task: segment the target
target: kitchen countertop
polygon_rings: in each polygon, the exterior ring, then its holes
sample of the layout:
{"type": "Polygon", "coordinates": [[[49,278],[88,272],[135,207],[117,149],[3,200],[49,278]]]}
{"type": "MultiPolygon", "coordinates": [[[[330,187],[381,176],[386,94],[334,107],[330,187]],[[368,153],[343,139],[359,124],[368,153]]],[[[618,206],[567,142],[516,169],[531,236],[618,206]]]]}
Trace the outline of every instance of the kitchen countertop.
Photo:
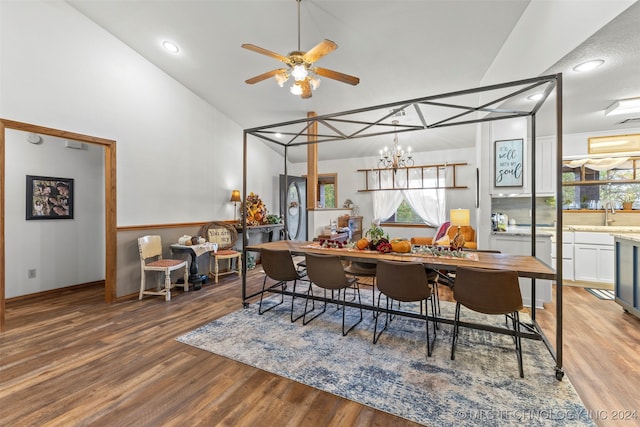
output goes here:
{"type": "MultiPolygon", "coordinates": [[[[524,236],[531,236],[531,226],[508,226],[506,231],[492,231],[491,234],[494,235],[501,235],[524,236]]],[[[536,236],[554,236],[556,230],[552,227],[537,227],[536,236]]]]}
{"type": "Polygon", "coordinates": [[[614,239],[615,238],[619,238],[628,240],[640,243],[640,233],[629,233],[627,234],[613,234],[614,239]]]}
{"type": "MultiPolygon", "coordinates": [[[[616,233],[626,233],[623,235],[634,234],[640,235],[640,226],[609,226],[587,225],[566,225],[561,229],[564,231],[589,232],[601,232],[613,234],[616,233]]],[[[508,226],[506,231],[491,231],[492,236],[493,235],[531,236],[531,226],[508,226]]],[[[537,229],[536,236],[548,236],[555,240],[556,227],[542,226],[538,226],[537,229]]]]}

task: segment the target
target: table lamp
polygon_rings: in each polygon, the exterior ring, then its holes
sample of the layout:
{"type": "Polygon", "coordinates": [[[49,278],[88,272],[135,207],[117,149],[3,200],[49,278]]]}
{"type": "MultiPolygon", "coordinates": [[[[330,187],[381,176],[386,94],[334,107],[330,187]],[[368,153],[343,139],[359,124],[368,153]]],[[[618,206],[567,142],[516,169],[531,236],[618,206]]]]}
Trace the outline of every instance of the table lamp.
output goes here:
{"type": "Polygon", "coordinates": [[[470,211],[467,209],[454,209],[450,211],[450,221],[452,226],[457,226],[457,232],[455,236],[451,242],[451,247],[456,250],[462,248],[465,243],[465,238],[460,232],[462,226],[470,226],[470,211]]]}
{"type": "Polygon", "coordinates": [[[234,203],[234,221],[236,221],[237,217],[236,218],[237,210],[237,203],[242,201],[241,200],[240,195],[240,191],[238,190],[232,190],[230,201],[234,203]]]}

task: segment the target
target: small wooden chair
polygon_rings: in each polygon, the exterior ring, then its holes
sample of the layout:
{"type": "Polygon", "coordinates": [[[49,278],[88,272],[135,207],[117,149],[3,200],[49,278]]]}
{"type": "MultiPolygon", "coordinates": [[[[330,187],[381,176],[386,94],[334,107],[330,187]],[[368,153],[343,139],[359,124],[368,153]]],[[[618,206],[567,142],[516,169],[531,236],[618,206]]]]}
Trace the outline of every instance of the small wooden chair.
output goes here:
{"type": "Polygon", "coordinates": [[[181,285],[187,292],[189,288],[188,277],[188,261],[184,260],[170,259],[162,259],[162,244],[160,235],[149,235],[138,238],[138,246],[140,255],[141,269],[141,282],[140,286],[139,299],[142,299],[143,295],[164,295],[166,301],[170,301],[171,297],[171,288],[175,286],[171,281],[171,272],[184,267],[184,281],[181,285]],[[164,281],[164,288],[159,287],[155,290],[146,290],[146,271],[156,271],[163,272],[165,276],[164,281]],[[147,262],[146,259],[155,258],[154,261],[147,262]]]}
{"type": "Polygon", "coordinates": [[[204,237],[210,242],[218,245],[217,251],[210,251],[209,276],[214,278],[215,283],[219,283],[219,277],[228,274],[237,273],[240,278],[242,275],[242,253],[232,249],[238,239],[238,234],[234,226],[230,224],[222,222],[211,222],[202,227],[199,234],[204,237]],[[226,271],[220,272],[220,261],[226,260],[228,267],[226,271]],[[232,269],[232,260],[236,258],[236,269],[232,269]]]}

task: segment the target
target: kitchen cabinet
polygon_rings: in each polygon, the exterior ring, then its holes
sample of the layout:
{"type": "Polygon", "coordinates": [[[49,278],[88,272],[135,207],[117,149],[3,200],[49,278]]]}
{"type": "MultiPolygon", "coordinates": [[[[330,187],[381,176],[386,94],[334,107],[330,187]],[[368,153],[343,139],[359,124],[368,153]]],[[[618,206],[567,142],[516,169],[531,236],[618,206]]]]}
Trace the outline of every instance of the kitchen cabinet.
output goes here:
{"type": "MultiPolygon", "coordinates": [[[[574,281],[574,232],[570,231],[564,231],[562,234],[563,245],[562,243],[562,268],[563,280],[567,280],[574,281]]],[[[555,269],[557,264],[556,250],[556,246],[555,242],[551,242],[551,266],[555,269]]]]}
{"type": "Polygon", "coordinates": [[[538,139],[536,147],[536,169],[535,173],[536,179],[536,196],[554,196],[555,194],[556,177],[557,173],[556,168],[556,162],[557,154],[554,140],[546,138],[544,139],[538,139]]]}
{"type": "MultiPolygon", "coordinates": [[[[505,254],[526,255],[531,255],[531,235],[502,234],[495,232],[490,236],[490,243],[491,249],[498,250],[505,254]]],[[[536,279],[536,299],[535,304],[536,308],[544,308],[543,303],[552,301],[551,280],[536,279]]],[[[547,235],[543,236],[536,236],[536,257],[551,266],[551,237],[547,235]]],[[[527,278],[519,278],[523,302],[525,306],[531,306],[531,279],[527,278]]]]}
{"type": "Polygon", "coordinates": [[[574,280],[581,281],[614,284],[614,238],[609,233],[589,232],[575,232],[574,241],[574,280]]]}
{"type": "Polygon", "coordinates": [[[624,310],[640,318],[640,234],[628,235],[630,236],[615,235],[615,301],[622,306],[624,310]]]}

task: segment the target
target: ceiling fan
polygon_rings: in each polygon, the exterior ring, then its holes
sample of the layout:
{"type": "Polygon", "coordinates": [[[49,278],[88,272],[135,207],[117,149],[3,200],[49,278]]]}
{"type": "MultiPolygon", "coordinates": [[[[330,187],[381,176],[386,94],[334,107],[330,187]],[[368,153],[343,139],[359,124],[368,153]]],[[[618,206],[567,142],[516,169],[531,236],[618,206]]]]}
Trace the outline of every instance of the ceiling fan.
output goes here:
{"type": "Polygon", "coordinates": [[[241,47],[276,59],[286,64],[288,68],[281,68],[269,71],[246,80],[246,84],[254,84],[274,76],[281,88],[290,76],[294,78],[294,82],[290,91],[295,95],[299,95],[303,98],[310,98],[313,91],[319,86],[320,82],[316,75],[340,81],[352,85],[359,84],[359,78],[346,74],[324,68],[312,66],[315,62],[339,47],[333,41],[325,39],[307,52],[301,51],[300,46],[300,0],[296,0],[298,5],[298,49],[289,53],[287,57],[252,44],[242,44],[241,47]]]}

